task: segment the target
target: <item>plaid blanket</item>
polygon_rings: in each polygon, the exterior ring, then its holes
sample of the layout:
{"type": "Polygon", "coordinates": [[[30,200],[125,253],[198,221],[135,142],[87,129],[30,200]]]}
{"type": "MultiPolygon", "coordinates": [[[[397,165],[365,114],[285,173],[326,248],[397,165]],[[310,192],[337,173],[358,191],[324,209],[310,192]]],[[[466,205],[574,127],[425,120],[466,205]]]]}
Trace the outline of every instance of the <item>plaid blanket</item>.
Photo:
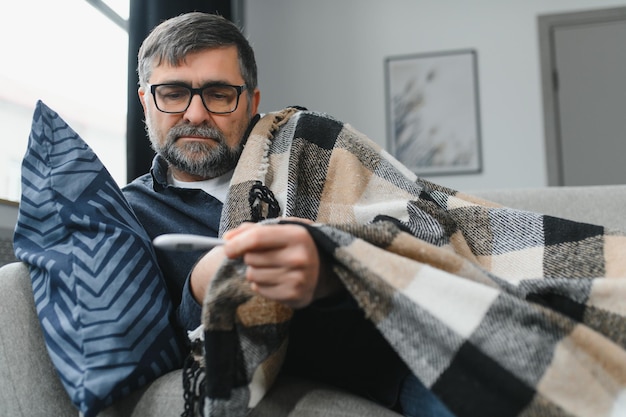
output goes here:
{"type": "MultiPolygon", "coordinates": [[[[222,220],[222,233],[246,221],[260,221],[279,216],[298,216],[317,222],[308,228],[321,249],[334,259],[334,271],[368,316],[414,373],[456,416],[626,416],[626,240],[625,233],[536,213],[511,209],[425,181],[415,176],[372,141],[351,127],[326,115],[293,109],[265,115],[254,127],[233,177],[222,220]]],[[[242,262],[235,260],[223,264],[205,298],[203,314],[203,337],[185,377],[188,400],[188,415],[237,416],[245,414],[260,401],[278,373],[288,341],[287,332],[292,312],[288,308],[254,295],[245,282],[242,262]]]]}

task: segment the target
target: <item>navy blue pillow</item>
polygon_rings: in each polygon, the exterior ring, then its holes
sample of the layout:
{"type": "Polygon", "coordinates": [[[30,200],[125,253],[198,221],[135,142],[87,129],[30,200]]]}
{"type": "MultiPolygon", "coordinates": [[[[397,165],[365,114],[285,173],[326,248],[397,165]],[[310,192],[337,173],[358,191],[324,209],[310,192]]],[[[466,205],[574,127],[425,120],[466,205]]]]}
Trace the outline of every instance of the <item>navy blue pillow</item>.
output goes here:
{"type": "Polygon", "coordinates": [[[92,417],[113,402],[182,364],[182,352],[170,321],[173,309],[150,240],[114,180],[91,149],[55,112],[39,101],[36,106],[27,150],[22,165],[22,193],[14,241],[16,257],[29,265],[36,306],[50,357],[72,401],[86,417],[92,417]]]}

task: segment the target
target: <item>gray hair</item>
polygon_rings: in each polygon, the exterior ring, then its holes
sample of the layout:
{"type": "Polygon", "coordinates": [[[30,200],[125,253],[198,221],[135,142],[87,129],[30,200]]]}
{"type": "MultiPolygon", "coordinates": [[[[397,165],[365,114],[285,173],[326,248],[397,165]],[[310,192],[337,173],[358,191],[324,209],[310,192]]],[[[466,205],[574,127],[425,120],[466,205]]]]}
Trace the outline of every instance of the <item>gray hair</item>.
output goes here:
{"type": "Polygon", "coordinates": [[[139,85],[145,87],[152,73],[153,68],[165,61],[171,65],[177,66],[184,62],[185,58],[188,54],[205,50],[233,45],[237,47],[241,74],[246,84],[249,96],[257,86],[257,68],[253,49],[238,27],[222,16],[200,12],[191,12],[168,19],[155,27],[142,43],[138,53],[138,64],[137,71],[139,78],[139,85]]]}

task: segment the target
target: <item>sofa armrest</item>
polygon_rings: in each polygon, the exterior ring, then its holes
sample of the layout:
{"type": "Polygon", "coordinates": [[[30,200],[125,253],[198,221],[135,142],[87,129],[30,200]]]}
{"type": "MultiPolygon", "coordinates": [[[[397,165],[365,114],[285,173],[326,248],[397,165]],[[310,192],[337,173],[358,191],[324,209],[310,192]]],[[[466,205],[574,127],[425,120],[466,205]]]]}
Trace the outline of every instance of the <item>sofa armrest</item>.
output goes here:
{"type": "Polygon", "coordinates": [[[37,317],[28,266],[17,261],[0,267],[0,415],[18,417],[78,416],[78,411],[72,404],[58,377],[46,350],[42,331],[37,317]]]}

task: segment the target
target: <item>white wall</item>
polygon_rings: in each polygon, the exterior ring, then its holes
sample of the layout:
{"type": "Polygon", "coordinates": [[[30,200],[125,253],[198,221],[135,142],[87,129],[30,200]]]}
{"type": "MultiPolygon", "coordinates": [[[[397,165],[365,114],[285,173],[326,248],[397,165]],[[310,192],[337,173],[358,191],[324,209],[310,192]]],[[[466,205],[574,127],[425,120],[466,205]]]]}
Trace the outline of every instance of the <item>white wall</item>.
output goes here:
{"type": "Polygon", "coordinates": [[[537,15],[625,6],[625,1],[586,0],[384,0],[246,0],[244,10],[245,31],[256,51],[261,93],[261,111],[265,112],[296,104],[329,113],[354,126],[383,146],[386,142],[386,122],[384,60],[390,56],[470,48],[477,49],[483,157],[483,172],[479,174],[430,177],[435,182],[461,190],[484,188],[516,188],[544,186],[548,183],[545,162],[543,120],[537,21],[537,15]]]}

